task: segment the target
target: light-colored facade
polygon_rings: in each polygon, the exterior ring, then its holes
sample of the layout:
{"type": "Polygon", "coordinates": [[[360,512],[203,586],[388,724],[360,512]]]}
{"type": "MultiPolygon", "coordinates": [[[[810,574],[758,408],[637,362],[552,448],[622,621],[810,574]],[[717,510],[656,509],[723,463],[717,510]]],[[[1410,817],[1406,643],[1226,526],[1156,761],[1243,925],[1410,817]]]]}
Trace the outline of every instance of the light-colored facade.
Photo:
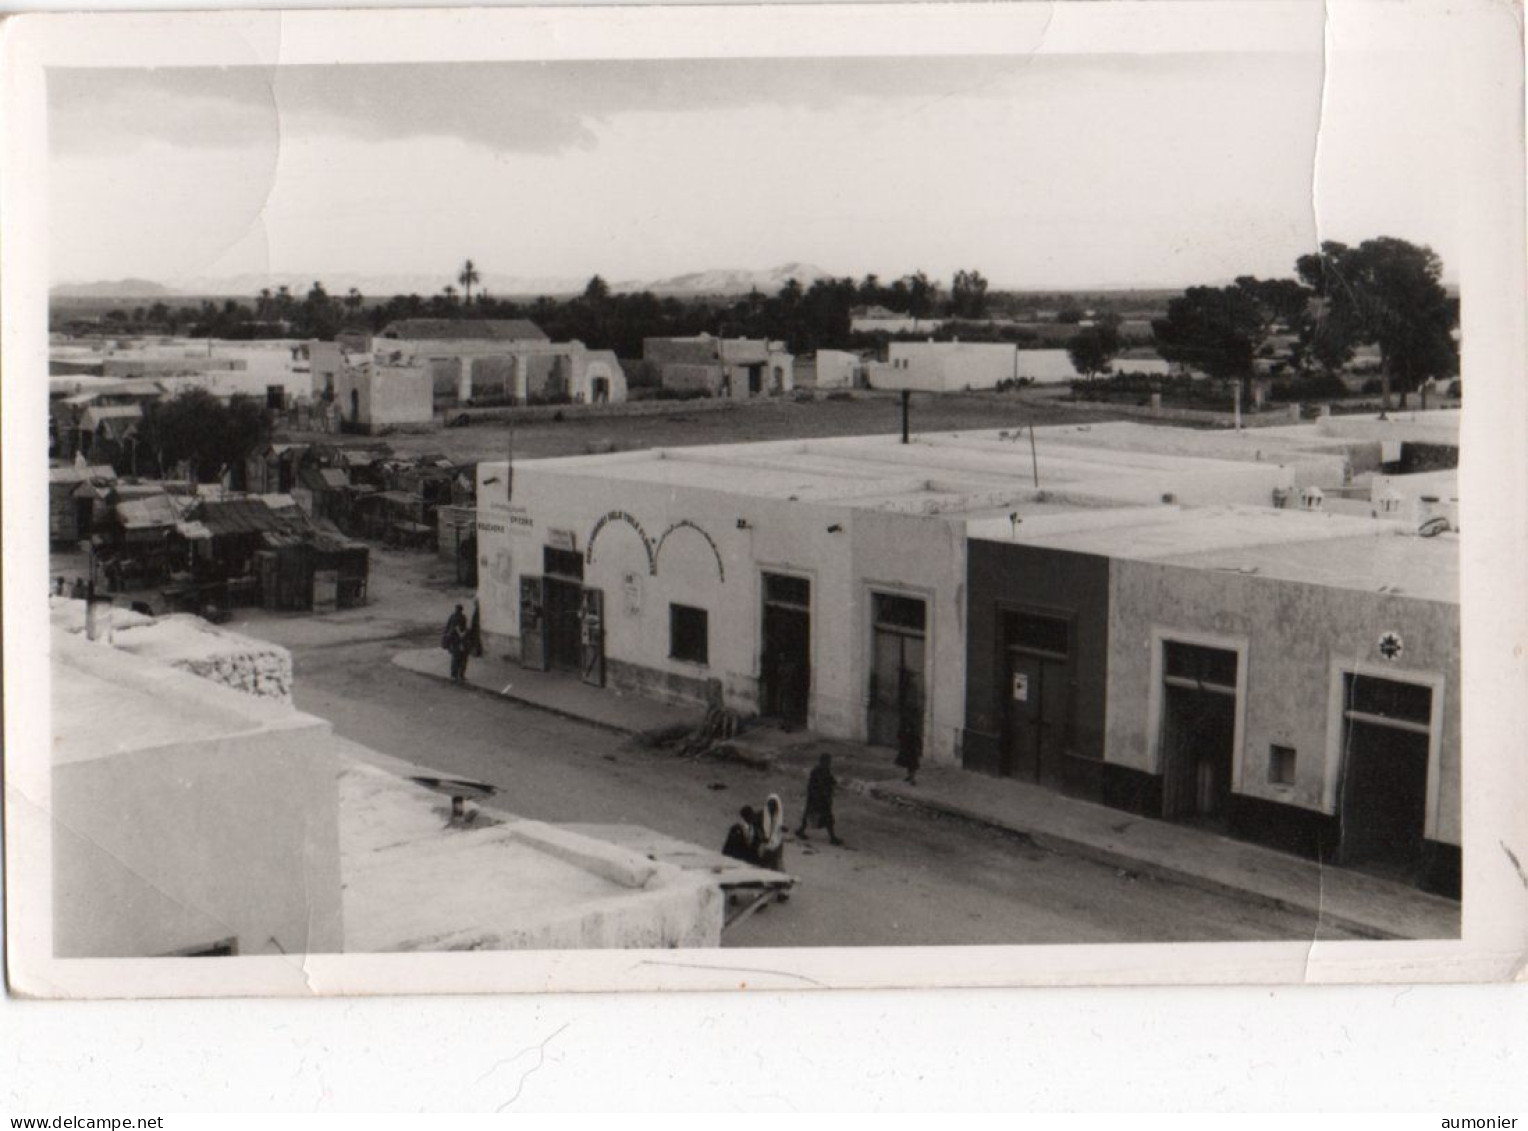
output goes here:
{"type": "Polygon", "coordinates": [[[702,335],[683,338],[650,338],[644,340],[643,360],[657,367],[663,388],[719,398],[742,399],[784,395],[795,387],[794,359],[783,343],[754,339],[725,339],[702,335]]]}
{"type": "Polygon", "coordinates": [[[146,957],[196,953],[285,954],[338,951],[342,945],[336,779],[328,724],[275,702],[249,696],[66,632],[53,633],[53,770],[54,945],[56,957],[146,957]]]}
{"type": "MultiPolygon", "coordinates": [[[[908,446],[884,437],[693,448],[516,463],[512,479],[503,462],[478,465],[478,578],[484,631],[532,667],[565,668],[572,676],[701,703],[714,688],[734,708],[800,722],[828,735],[854,740],[885,739],[886,688],[911,673],[926,756],[956,762],[965,682],[965,521],[979,515],[1030,517],[1124,505],[1237,502],[1265,505],[1296,482],[1296,466],[1244,452],[1220,459],[1195,456],[1189,439],[1177,451],[1157,452],[1150,427],[1135,424],[1104,448],[1083,430],[1066,439],[1042,430],[1032,451],[1028,436],[988,432],[919,436],[908,446]]],[[[1340,478],[1345,460],[1326,456],[1326,473],[1340,478]]]]}
{"type": "Polygon", "coordinates": [[[854,388],[861,384],[860,378],[864,363],[859,354],[840,350],[819,350],[815,357],[815,388],[828,390],[854,388]]]}
{"type": "Polygon", "coordinates": [[[388,428],[415,427],[429,424],[434,418],[435,404],[430,373],[420,362],[367,362],[354,366],[347,365],[340,370],[335,386],[335,403],[345,424],[357,431],[375,432],[388,428]]]}
{"type": "Polygon", "coordinates": [[[661,862],[581,831],[471,806],[471,820],[453,820],[449,795],[403,775],[386,757],[335,736],[327,722],[293,709],[287,694],[260,687],[263,646],[181,617],[157,620],[118,610],[98,615],[96,640],[87,639],[83,601],[54,603],[52,816],[54,958],[153,957],[485,950],[718,946],[726,900],[714,874],[661,862]],[[249,679],[232,678],[213,657],[243,665],[249,679]]]}
{"type": "Polygon", "coordinates": [[[874,306],[854,309],[850,316],[850,333],[883,333],[894,334],[934,332],[943,325],[943,320],[935,318],[921,318],[887,309],[883,307],[874,306]]]}
{"type": "Polygon", "coordinates": [[[972,654],[966,765],[1038,779],[1077,794],[1149,815],[1201,824],[1303,853],[1382,871],[1457,895],[1460,830],[1460,657],[1457,537],[1421,535],[1410,522],[1247,507],[1167,507],[1037,519],[1017,527],[990,521],[971,524],[972,623],[1006,625],[972,654]],[[1009,611],[1052,619],[1057,628],[1041,647],[1002,620],[1009,611]],[[1084,692],[1037,703],[1029,692],[1051,681],[1084,692]]]}

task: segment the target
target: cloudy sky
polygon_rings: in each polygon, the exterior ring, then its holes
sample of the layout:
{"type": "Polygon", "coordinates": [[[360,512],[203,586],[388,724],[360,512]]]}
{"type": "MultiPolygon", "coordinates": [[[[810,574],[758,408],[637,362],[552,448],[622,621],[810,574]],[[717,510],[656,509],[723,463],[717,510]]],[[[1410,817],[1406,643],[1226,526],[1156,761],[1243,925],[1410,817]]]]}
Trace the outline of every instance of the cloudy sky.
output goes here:
{"type": "Polygon", "coordinates": [[[1353,241],[1384,233],[1429,243],[1450,263],[1455,220],[1449,79],[1441,56],[1347,55],[1327,71],[1317,54],[621,61],[52,71],[48,74],[52,275],[54,283],[138,276],[168,283],[255,273],[440,274],[443,285],[465,256],[496,276],[643,279],[717,268],[761,269],[800,260],[837,274],[894,276],[920,268],[939,278],[973,266],[1001,286],[1039,288],[1188,284],[1248,273],[1282,275],[1320,236],[1353,241]]]}

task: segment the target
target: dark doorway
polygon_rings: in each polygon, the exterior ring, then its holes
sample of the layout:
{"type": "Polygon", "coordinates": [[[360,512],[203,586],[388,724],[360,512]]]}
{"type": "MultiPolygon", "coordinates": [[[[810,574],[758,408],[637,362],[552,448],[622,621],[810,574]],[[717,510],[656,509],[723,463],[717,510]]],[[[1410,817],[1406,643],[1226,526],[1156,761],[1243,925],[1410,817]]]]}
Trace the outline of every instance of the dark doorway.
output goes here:
{"type": "Polygon", "coordinates": [[[747,369],[747,386],[749,396],[758,396],[762,391],[763,365],[750,365],[747,369]]]}
{"type": "Polygon", "coordinates": [[[520,579],[519,618],[522,666],[535,670],[543,671],[547,670],[547,640],[545,628],[545,611],[544,578],[521,575],[520,579]]]}
{"type": "Polygon", "coordinates": [[[800,727],[806,724],[811,681],[810,658],[811,627],[810,610],[811,584],[808,579],[776,574],[764,574],[761,670],[761,715],[774,718],[787,727],[800,727]]]}
{"type": "Polygon", "coordinates": [[[581,652],[581,675],[584,682],[594,686],[603,687],[605,682],[605,667],[603,613],[603,593],[600,589],[584,588],[581,592],[581,603],[579,613],[581,652]]]}
{"type": "Polygon", "coordinates": [[[1238,659],[1235,651],[1168,641],[1163,644],[1164,685],[1160,745],[1163,774],[1163,817],[1170,820],[1224,829],[1229,815],[1235,747],[1238,659]]]}
{"type": "Polygon", "coordinates": [[[475,588],[477,584],[477,544],[475,533],[460,539],[456,552],[456,578],[459,585],[475,588]]]}
{"type": "Polygon", "coordinates": [[[580,618],[583,589],[583,559],[578,552],[546,547],[544,553],[545,626],[549,667],[558,670],[582,672],[583,658],[580,618]]]}
{"type": "Polygon", "coordinates": [[[872,596],[872,660],[868,729],[870,744],[898,748],[903,739],[921,749],[925,695],[926,604],[922,599],[875,592],[872,596]]]}
{"type": "Polygon", "coordinates": [[[1339,797],[1341,864],[1409,881],[1420,874],[1423,860],[1432,703],[1430,687],[1369,676],[1346,675],[1344,683],[1343,758],[1339,797]]]}
{"type": "Polygon", "coordinates": [[[354,424],[359,422],[359,397],[358,390],[352,389],[350,393],[351,420],[354,424]]]}
{"type": "Polygon", "coordinates": [[[1024,611],[1004,614],[1003,639],[1005,650],[1004,679],[997,690],[1003,702],[999,714],[1004,720],[1001,774],[1060,788],[1070,726],[1070,623],[1067,618],[1024,611]]]}

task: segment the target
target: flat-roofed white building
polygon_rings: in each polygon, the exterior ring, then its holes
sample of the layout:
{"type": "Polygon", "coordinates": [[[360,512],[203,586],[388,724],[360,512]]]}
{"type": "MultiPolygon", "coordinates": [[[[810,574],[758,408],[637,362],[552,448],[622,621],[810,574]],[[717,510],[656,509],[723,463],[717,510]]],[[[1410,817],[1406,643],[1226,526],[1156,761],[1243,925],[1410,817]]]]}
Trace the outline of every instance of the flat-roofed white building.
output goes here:
{"type": "Polygon", "coordinates": [[[967,768],[1030,780],[1148,816],[1180,821],[1408,881],[1458,897],[1460,834],[1460,735],[1459,545],[1454,535],[1428,536],[1403,523],[1309,511],[1238,507],[1158,507],[970,524],[968,716],[961,750],[967,768]]]}
{"type": "Polygon", "coordinates": [[[1195,455],[1195,444],[1222,450],[1215,434],[1124,425],[1107,436],[1040,429],[1032,448],[1029,434],[992,431],[919,435],[904,446],[893,436],[698,447],[536,461],[478,464],[478,581],[484,628],[497,647],[532,667],[566,670],[570,676],[699,703],[718,691],[729,705],[843,738],[886,743],[915,716],[927,758],[955,763],[964,716],[966,520],[983,516],[1028,518],[1126,505],[1161,506],[1163,502],[1268,504],[1305,474],[1341,479],[1347,460],[1340,449],[1317,454],[1297,445],[1240,449],[1228,444],[1217,457],[1195,455]]]}

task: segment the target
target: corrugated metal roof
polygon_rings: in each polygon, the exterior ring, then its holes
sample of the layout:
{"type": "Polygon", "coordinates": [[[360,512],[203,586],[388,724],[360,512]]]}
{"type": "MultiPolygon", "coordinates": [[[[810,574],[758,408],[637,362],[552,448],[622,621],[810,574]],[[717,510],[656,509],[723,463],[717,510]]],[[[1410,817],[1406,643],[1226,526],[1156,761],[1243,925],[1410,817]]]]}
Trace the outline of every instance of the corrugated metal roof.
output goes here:
{"type": "Polygon", "coordinates": [[[115,510],[117,520],[125,529],[142,529],[174,526],[179,519],[181,513],[169,496],[161,494],[142,498],[125,500],[118,503],[115,510]]]}
{"type": "Polygon", "coordinates": [[[293,505],[287,513],[273,509],[261,496],[200,503],[193,517],[203,524],[214,536],[272,532],[300,532],[304,525],[300,511],[293,505]]]}

